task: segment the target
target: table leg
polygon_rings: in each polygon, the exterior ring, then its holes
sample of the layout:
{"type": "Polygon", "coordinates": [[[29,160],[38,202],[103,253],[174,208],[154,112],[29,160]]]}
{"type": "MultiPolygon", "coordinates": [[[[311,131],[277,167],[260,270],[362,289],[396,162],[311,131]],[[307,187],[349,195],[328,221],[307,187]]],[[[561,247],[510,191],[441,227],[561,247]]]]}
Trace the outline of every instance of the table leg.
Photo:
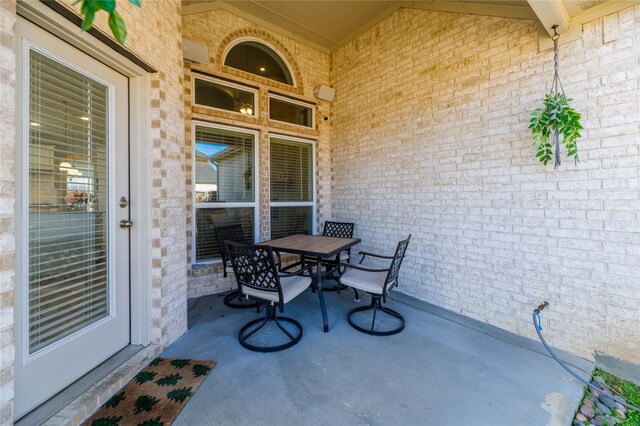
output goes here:
{"type": "Polygon", "coordinates": [[[325,302],[324,300],[322,288],[321,258],[317,258],[316,285],[320,303],[322,313],[323,321],[323,328],[324,332],[329,332],[328,320],[325,302]]]}

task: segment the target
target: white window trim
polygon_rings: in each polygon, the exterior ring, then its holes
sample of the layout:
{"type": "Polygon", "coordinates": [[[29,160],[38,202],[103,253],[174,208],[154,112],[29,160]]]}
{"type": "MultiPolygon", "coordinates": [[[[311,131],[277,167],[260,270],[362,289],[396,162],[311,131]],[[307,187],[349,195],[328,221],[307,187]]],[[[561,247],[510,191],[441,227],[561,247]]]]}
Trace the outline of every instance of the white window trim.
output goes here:
{"type": "MultiPolygon", "coordinates": [[[[274,51],[280,58],[284,63],[288,70],[291,76],[292,80],[292,87],[297,87],[297,83],[295,75],[291,66],[284,55],[274,46],[262,39],[256,37],[244,36],[246,37],[241,37],[235,40],[226,47],[223,53],[222,58],[222,64],[225,64],[227,55],[232,48],[241,43],[250,41],[265,45],[274,51]]],[[[290,86],[289,84],[281,82],[257,75],[257,76],[267,80],[271,81],[288,86],[290,86]]],[[[238,68],[228,67],[231,68],[236,69],[238,68]]],[[[244,72],[248,71],[238,70],[244,72]]]]}
{"type": "Polygon", "coordinates": [[[306,102],[275,94],[269,93],[268,96],[269,101],[267,107],[268,105],[268,117],[269,121],[286,124],[292,126],[304,129],[309,129],[316,130],[316,104],[306,102]],[[274,98],[283,102],[299,105],[311,109],[311,122],[312,126],[305,126],[289,122],[278,120],[271,118],[270,113],[270,99],[274,98]]]}
{"type": "Polygon", "coordinates": [[[273,133],[269,133],[268,137],[269,141],[269,152],[271,149],[271,139],[277,139],[308,144],[312,145],[312,195],[312,201],[302,202],[274,202],[270,201],[269,208],[269,217],[270,239],[271,237],[271,207],[287,207],[310,206],[312,207],[311,228],[311,234],[315,236],[317,232],[316,217],[316,199],[317,201],[316,192],[316,144],[315,140],[301,138],[285,135],[273,133]]]}
{"type": "Polygon", "coordinates": [[[252,207],[254,210],[254,223],[253,225],[254,243],[258,242],[259,236],[259,225],[260,221],[259,212],[259,164],[258,154],[259,135],[258,131],[237,127],[192,120],[192,144],[194,153],[192,156],[192,215],[192,255],[191,264],[207,265],[221,263],[221,258],[217,258],[200,262],[196,258],[196,209],[201,208],[247,208],[252,207]],[[254,138],[254,191],[254,202],[220,202],[198,203],[195,201],[196,193],[195,189],[196,179],[196,167],[195,144],[196,126],[230,131],[252,135],[254,138]]]}
{"type": "Polygon", "coordinates": [[[197,73],[192,73],[191,91],[192,93],[192,104],[208,108],[227,113],[231,113],[243,117],[258,117],[259,105],[259,100],[258,89],[256,89],[213,77],[207,76],[197,73]],[[197,79],[210,82],[217,84],[250,93],[253,95],[253,114],[244,114],[240,112],[219,108],[213,106],[202,104],[196,102],[196,97],[195,80],[197,79]]]}

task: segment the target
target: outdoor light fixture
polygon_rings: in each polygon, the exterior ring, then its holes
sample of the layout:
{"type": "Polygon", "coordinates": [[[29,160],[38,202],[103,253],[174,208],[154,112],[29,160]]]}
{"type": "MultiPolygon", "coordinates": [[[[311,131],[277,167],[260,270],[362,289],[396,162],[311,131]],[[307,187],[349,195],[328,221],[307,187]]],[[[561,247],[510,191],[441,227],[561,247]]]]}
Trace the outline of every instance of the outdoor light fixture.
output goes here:
{"type": "Polygon", "coordinates": [[[67,172],[72,169],[73,166],[72,165],[69,161],[62,161],[59,166],[59,170],[62,171],[67,171],[67,172]]]}
{"type": "Polygon", "coordinates": [[[262,72],[265,72],[266,70],[266,68],[265,67],[261,67],[258,69],[262,72]]]}
{"type": "Polygon", "coordinates": [[[77,169],[75,167],[71,162],[67,161],[62,161],[59,166],[59,170],[62,171],[66,171],[68,175],[73,176],[82,176],[82,172],[81,172],[77,169]]]}

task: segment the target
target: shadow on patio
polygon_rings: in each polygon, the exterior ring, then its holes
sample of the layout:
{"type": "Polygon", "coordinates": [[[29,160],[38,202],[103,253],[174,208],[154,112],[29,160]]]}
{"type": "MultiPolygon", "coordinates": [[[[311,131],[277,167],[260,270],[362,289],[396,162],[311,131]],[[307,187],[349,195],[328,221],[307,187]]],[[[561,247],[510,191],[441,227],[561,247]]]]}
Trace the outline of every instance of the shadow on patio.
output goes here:
{"type": "MultiPolygon", "coordinates": [[[[402,312],[408,324],[402,333],[387,337],[374,337],[357,332],[346,322],[346,313],[353,307],[352,292],[325,293],[330,321],[330,332],[323,334],[317,296],[308,290],[286,306],[285,315],[297,319],[304,326],[304,335],[300,343],[285,351],[267,354],[251,352],[241,347],[236,338],[241,325],[258,316],[253,309],[235,310],[223,305],[221,295],[207,296],[191,301],[189,313],[190,330],[165,351],[161,356],[216,360],[218,364],[176,420],[175,425],[214,424],[380,424],[513,425],[570,424],[582,395],[582,385],[563,371],[544,351],[539,343],[501,330],[397,293],[393,294],[389,306],[402,312]]],[[[592,371],[593,364],[581,359],[564,355],[565,360],[584,371],[592,371]]]]}

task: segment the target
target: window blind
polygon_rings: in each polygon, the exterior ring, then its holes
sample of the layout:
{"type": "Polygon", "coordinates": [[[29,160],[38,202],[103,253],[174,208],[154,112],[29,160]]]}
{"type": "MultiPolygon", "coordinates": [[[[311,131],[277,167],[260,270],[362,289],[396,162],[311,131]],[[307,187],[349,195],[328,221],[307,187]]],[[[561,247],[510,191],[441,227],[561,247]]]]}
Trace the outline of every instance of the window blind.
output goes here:
{"type": "Polygon", "coordinates": [[[280,206],[278,207],[271,207],[271,238],[275,239],[297,234],[303,234],[307,235],[311,234],[311,230],[312,206],[280,206]]]}
{"type": "Polygon", "coordinates": [[[104,317],[109,314],[108,295],[108,186],[108,87],[32,49],[29,54],[29,211],[28,221],[29,251],[28,286],[29,351],[33,353],[104,317]]]}
{"type": "Polygon", "coordinates": [[[195,158],[196,192],[196,202],[254,202],[254,144],[252,135],[201,126],[196,126],[195,158]]]}
{"type": "Polygon", "coordinates": [[[242,224],[245,238],[247,242],[254,242],[254,207],[246,208],[234,208],[230,209],[220,208],[200,208],[196,209],[196,257],[197,261],[205,261],[220,258],[221,255],[214,229],[217,226],[237,224],[242,224]]]}
{"type": "Polygon", "coordinates": [[[271,202],[306,202],[313,201],[312,194],[312,145],[307,143],[303,143],[272,138],[270,145],[270,180],[271,202]]]}
{"type": "Polygon", "coordinates": [[[196,125],[195,132],[195,199],[197,207],[195,221],[195,262],[211,261],[220,257],[220,252],[214,230],[217,225],[242,224],[247,241],[254,242],[255,205],[255,138],[254,134],[206,126],[196,125]]]}

